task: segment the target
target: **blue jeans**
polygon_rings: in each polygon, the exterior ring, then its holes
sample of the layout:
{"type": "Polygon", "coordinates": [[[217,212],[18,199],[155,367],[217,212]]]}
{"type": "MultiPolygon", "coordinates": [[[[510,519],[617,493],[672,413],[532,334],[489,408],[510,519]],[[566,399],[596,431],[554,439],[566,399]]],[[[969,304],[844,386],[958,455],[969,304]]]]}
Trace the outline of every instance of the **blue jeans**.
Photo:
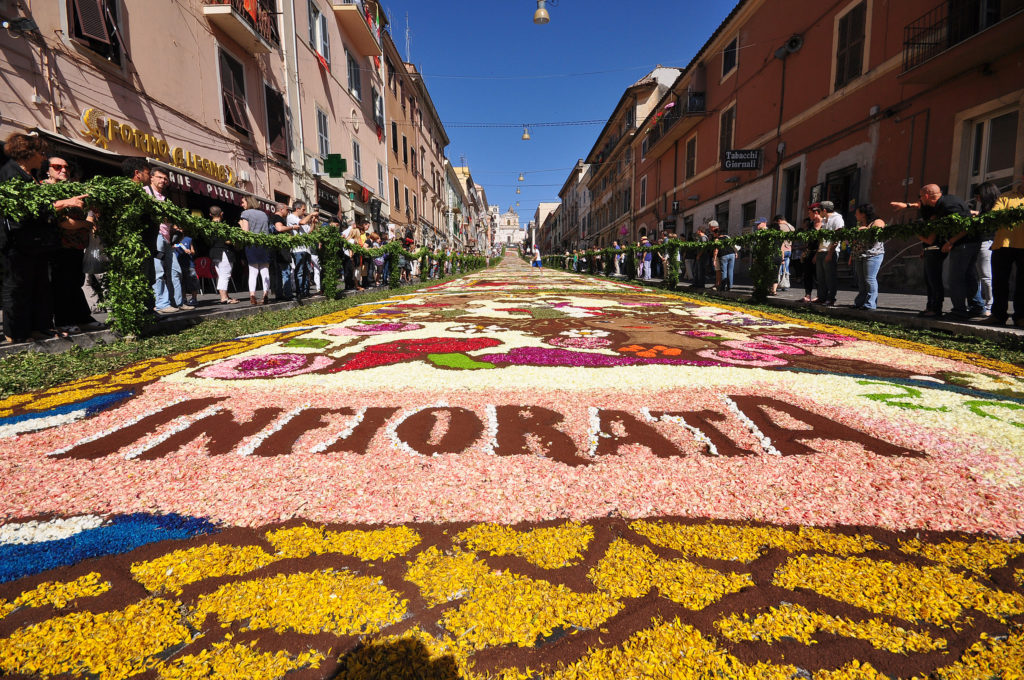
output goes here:
{"type": "Polygon", "coordinates": [[[736,252],[732,252],[719,256],[721,271],[721,279],[723,290],[731,290],[733,283],[735,262],[736,256],[736,252]]]}
{"type": "Polygon", "coordinates": [[[182,270],[170,244],[166,242],[162,236],[157,236],[157,243],[158,254],[154,259],[154,271],[155,279],[153,285],[155,304],[155,309],[161,309],[169,307],[182,305],[182,270]]]}
{"type": "Polygon", "coordinates": [[[976,265],[980,248],[980,242],[964,243],[957,243],[949,252],[949,279],[950,295],[953,311],[966,314],[979,315],[984,311],[985,302],[981,295],[980,287],[976,269],[976,265]]]}
{"type": "Polygon", "coordinates": [[[854,259],[855,274],[857,279],[858,291],[855,301],[855,305],[868,309],[876,309],[878,292],[877,274],[884,258],[884,254],[869,256],[859,256],[854,259]]]}
{"type": "Polygon", "coordinates": [[[310,285],[310,279],[308,269],[310,262],[310,253],[306,252],[293,252],[292,257],[295,269],[296,284],[295,287],[295,297],[309,297],[310,285]]]}

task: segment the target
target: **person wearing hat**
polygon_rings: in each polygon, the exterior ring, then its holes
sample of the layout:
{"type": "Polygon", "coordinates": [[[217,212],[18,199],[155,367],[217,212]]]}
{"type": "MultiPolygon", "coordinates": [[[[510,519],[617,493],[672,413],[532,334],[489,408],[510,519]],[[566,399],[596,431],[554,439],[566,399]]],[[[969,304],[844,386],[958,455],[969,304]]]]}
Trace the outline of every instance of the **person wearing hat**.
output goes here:
{"type": "MultiPolygon", "coordinates": [[[[703,247],[694,253],[693,276],[693,280],[690,287],[697,289],[703,289],[706,284],[706,275],[708,267],[710,263],[710,251],[705,247],[703,247]]],[[[709,239],[705,231],[705,227],[702,225],[697,227],[694,240],[702,244],[707,244],[709,239]]]]}
{"type": "MultiPolygon", "coordinates": [[[[641,262],[642,280],[647,281],[651,280],[651,265],[653,257],[650,250],[642,251],[641,262]]],[[[646,235],[641,237],[640,247],[647,248],[651,246],[651,244],[646,235]]]]}
{"type": "MultiPolygon", "coordinates": [[[[718,262],[718,281],[717,288],[721,291],[730,291],[733,284],[733,276],[737,251],[735,246],[724,246],[719,242],[716,247],[718,262]]],[[[722,238],[719,232],[716,228],[715,232],[716,238],[722,238]]]]}
{"type": "MultiPolygon", "coordinates": [[[[822,239],[819,243],[816,261],[818,288],[818,297],[812,303],[830,306],[835,306],[838,284],[838,257],[836,251],[839,243],[835,241],[822,239]]],[[[845,226],[842,216],[835,212],[834,202],[826,200],[820,203],[820,212],[822,216],[822,231],[835,231],[841,229],[845,226]]]]}

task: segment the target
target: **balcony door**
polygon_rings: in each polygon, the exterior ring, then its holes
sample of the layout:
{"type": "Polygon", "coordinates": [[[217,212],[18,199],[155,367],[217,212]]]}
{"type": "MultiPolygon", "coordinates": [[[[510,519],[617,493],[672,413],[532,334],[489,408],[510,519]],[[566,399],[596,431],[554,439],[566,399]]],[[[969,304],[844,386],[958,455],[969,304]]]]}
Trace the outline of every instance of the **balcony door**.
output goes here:
{"type": "Polygon", "coordinates": [[[986,117],[975,119],[972,123],[969,176],[970,193],[966,198],[973,196],[977,186],[986,181],[994,181],[1001,191],[1006,191],[1012,185],[1016,160],[1018,156],[1018,144],[1020,117],[1020,111],[1015,109],[1000,111],[986,117]]]}

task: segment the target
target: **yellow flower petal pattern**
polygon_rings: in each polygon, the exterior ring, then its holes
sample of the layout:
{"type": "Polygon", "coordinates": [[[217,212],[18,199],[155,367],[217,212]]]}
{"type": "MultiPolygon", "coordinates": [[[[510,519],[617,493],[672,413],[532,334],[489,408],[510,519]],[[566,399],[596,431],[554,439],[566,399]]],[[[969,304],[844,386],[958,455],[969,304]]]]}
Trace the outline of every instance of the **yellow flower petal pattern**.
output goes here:
{"type": "Polygon", "coordinates": [[[633,635],[618,647],[592,650],[581,660],[552,674],[549,680],[620,680],[624,678],[670,678],[674,680],[702,680],[708,678],[742,678],[746,680],[790,680],[798,671],[793,665],[777,665],[761,662],[751,665],[745,664],[718,647],[694,628],[675,619],[666,623],[658,623],[633,635]]]}
{"type": "Polygon", "coordinates": [[[520,557],[541,568],[554,569],[578,564],[594,536],[593,528],[576,522],[568,522],[560,526],[540,528],[526,531],[518,531],[509,527],[492,524],[479,524],[459,533],[457,539],[466,543],[469,548],[476,551],[486,551],[495,556],[514,555],[520,557]]]}
{"type": "Polygon", "coordinates": [[[691,525],[660,522],[635,521],[629,527],[657,545],[677,550],[685,554],[714,559],[751,562],[759,557],[769,548],[776,548],[794,552],[817,550],[844,555],[861,553],[868,550],[886,548],[869,536],[851,536],[809,527],[802,527],[796,532],[776,527],[756,527],[715,524],[697,524],[691,525]]]}
{"type": "Polygon", "coordinates": [[[49,605],[57,609],[63,609],[72,601],[82,597],[92,597],[100,595],[110,590],[111,586],[110,582],[100,582],[101,576],[98,572],[92,572],[72,581],[54,581],[41,583],[33,589],[25,592],[10,602],[0,600],[0,620],[16,609],[24,607],[39,607],[49,605]]]}
{"type": "Polygon", "coordinates": [[[181,607],[177,602],[161,599],[147,599],[120,610],[98,614],[87,612],[76,613],[21,628],[9,637],[0,641],[0,671],[48,676],[62,674],[91,675],[102,680],[122,680],[141,673],[155,666],[159,662],[154,656],[167,649],[190,641],[193,637],[183,622],[181,607]]]}
{"type": "Polygon", "coordinates": [[[159,680],[202,680],[215,677],[221,680],[278,680],[291,671],[307,667],[318,668],[321,661],[325,658],[323,654],[311,650],[300,654],[294,658],[283,652],[264,653],[254,649],[255,642],[245,645],[221,642],[195,655],[186,656],[161,667],[158,672],[159,680]]]}
{"type": "Polygon", "coordinates": [[[300,527],[274,530],[267,533],[266,538],[276,549],[280,557],[298,558],[329,553],[338,553],[354,556],[364,561],[372,561],[379,560],[385,562],[397,556],[405,554],[420,542],[420,535],[415,531],[407,527],[398,527],[369,531],[351,531],[339,532],[327,530],[321,527],[300,527]]]}
{"type": "Polygon", "coordinates": [[[978,539],[970,543],[959,541],[949,541],[939,544],[928,544],[916,539],[900,542],[900,550],[904,553],[923,556],[933,561],[952,567],[960,567],[982,575],[993,569],[1005,566],[1008,560],[1024,554],[1024,543],[1019,542],[1013,543],[984,538],[978,539]]]}
{"type": "Polygon", "coordinates": [[[248,573],[273,562],[277,559],[257,546],[235,546],[211,544],[188,549],[178,550],[146,562],[133,563],[130,569],[134,578],[151,592],[170,592],[181,594],[181,587],[205,579],[228,575],[240,575],[248,573]]]}
{"type": "Polygon", "coordinates": [[[196,609],[190,618],[194,625],[200,626],[210,614],[217,614],[222,625],[238,621],[247,621],[244,630],[272,629],[279,633],[289,630],[309,634],[328,632],[339,634],[373,633],[400,620],[406,611],[406,603],[377,579],[327,569],[226,584],[210,594],[200,596],[196,609]]]}
{"type": "Polygon", "coordinates": [[[1024,596],[1018,593],[1006,593],[992,590],[968,577],[943,567],[921,567],[865,558],[840,558],[824,555],[802,555],[790,559],[776,571],[773,583],[786,589],[807,588],[828,597],[864,608],[875,613],[895,616],[911,622],[924,621],[946,627],[960,617],[964,609],[974,608],[998,619],[1024,613],[1024,596]]]}
{"type": "Polygon", "coordinates": [[[656,586],[662,595],[692,610],[700,610],[718,601],[726,595],[754,585],[749,575],[725,574],[682,560],[661,560],[649,548],[635,545],[623,539],[619,539],[613,542],[599,564],[588,573],[588,578],[601,590],[616,598],[628,597],[633,598],[642,597],[656,586]]]}
{"type": "Polygon", "coordinates": [[[900,654],[932,651],[946,648],[945,639],[934,639],[926,633],[911,631],[874,619],[863,621],[853,621],[809,610],[800,605],[786,604],[750,619],[747,614],[734,614],[715,623],[723,636],[735,642],[748,641],[775,642],[787,636],[807,645],[815,644],[814,636],[821,632],[865,640],[876,648],[900,654]]]}

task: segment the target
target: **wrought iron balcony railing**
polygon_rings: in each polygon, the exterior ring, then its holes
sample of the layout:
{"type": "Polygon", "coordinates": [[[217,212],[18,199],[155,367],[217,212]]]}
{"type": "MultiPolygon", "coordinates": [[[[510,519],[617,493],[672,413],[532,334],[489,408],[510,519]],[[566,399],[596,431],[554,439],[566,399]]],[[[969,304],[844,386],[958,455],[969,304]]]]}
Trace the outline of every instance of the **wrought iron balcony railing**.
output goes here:
{"type": "Polygon", "coordinates": [[[246,24],[262,38],[275,47],[280,46],[280,38],[277,24],[275,4],[272,0],[204,0],[205,5],[230,5],[246,24]]]}
{"type": "Polygon", "coordinates": [[[1024,0],[947,0],[904,28],[904,56],[903,69],[904,73],[1005,20],[1024,11],[1024,0]]]}

